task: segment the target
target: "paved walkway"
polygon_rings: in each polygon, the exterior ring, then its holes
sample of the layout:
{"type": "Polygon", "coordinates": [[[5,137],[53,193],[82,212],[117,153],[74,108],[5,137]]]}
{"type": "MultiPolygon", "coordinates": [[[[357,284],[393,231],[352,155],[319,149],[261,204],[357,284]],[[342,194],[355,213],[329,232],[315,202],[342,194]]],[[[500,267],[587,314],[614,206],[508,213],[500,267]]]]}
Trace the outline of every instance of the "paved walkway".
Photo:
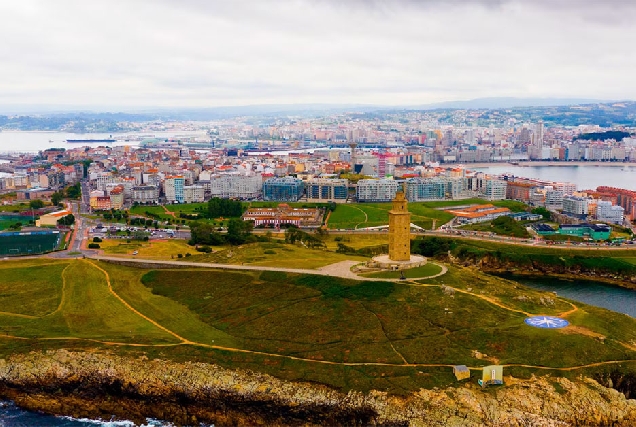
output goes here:
{"type": "MultiPolygon", "coordinates": [[[[329,265],[316,269],[297,269],[291,268],[225,264],[211,263],[202,263],[182,261],[176,261],[168,260],[164,261],[143,259],[144,258],[134,258],[112,257],[100,255],[87,255],[86,257],[94,260],[107,261],[126,262],[142,264],[146,264],[183,266],[203,268],[211,268],[235,270],[262,271],[281,271],[290,273],[323,275],[363,281],[404,281],[401,279],[394,279],[372,278],[359,276],[351,271],[351,267],[359,263],[359,261],[344,261],[329,265]]],[[[443,270],[434,276],[424,277],[422,279],[432,278],[440,276],[446,273],[447,269],[444,265],[438,264],[443,270]]],[[[413,278],[410,280],[417,280],[417,278],[413,278]]]]}

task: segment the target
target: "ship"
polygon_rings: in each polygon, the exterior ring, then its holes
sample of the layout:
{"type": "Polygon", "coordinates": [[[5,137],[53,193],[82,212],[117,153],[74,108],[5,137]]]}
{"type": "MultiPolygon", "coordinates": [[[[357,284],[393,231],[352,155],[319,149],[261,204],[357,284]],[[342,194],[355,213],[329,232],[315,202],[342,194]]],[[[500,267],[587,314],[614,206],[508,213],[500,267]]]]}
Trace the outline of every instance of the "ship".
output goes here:
{"type": "Polygon", "coordinates": [[[116,139],[67,139],[66,142],[69,143],[111,143],[116,142],[116,139]]]}

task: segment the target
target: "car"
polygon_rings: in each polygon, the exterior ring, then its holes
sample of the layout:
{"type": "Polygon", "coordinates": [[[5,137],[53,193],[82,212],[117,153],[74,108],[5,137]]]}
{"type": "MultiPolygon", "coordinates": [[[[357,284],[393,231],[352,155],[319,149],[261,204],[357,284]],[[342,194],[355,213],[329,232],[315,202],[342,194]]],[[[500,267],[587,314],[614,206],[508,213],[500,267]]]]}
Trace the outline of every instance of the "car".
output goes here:
{"type": "Polygon", "coordinates": [[[136,250],[132,252],[132,255],[137,255],[138,254],[138,250],[137,252],[136,250]]]}

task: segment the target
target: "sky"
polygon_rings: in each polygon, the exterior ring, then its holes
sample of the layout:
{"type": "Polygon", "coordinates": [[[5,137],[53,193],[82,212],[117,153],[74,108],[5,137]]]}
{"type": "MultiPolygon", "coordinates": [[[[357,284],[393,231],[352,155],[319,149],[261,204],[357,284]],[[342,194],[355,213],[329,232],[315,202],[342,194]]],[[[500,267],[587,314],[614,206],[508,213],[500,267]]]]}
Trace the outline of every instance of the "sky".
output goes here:
{"type": "Polygon", "coordinates": [[[0,106],[31,105],[129,109],[148,107],[206,107],[265,104],[333,104],[414,105],[489,97],[589,98],[594,99],[636,99],[636,56],[633,52],[636,30],[632,23],[636,2],[625,0],[141,0],[0,0],[0,106]]]}

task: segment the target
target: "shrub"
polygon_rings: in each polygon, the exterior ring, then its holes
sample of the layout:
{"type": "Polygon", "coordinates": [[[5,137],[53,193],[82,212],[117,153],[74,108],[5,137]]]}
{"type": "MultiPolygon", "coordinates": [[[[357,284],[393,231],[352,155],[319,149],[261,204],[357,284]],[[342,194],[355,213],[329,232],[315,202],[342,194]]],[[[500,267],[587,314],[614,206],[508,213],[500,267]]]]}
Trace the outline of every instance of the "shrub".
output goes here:
{"type": "Polygon", "coordinates": [[[178,254],[177,255],[178,258],[183,258],[183,254],[180,253],[178,254]]]}
{"type": "Polygon", "coordinates": [[[97,243],[102,242],[102,239],[99,237],[94,237],[93,240],[93,242],[97,243]]]}
{"type": "Polygon", "coordinates": [[[186,253],[185,256],[185,257],[189,257],[192,255],[190,253],[186,253]]]}
{"type": "Polygon", "coordinates": [[[265,249],[264,254],[276,254],[276,252],[270,249],[266,250],[265,249]]]}
{"type": "Polygon", "coordinates": [[[88,246],[89,249],[99,249],[100,247],[101,246],[97,243],[89,243],[88,246]]]}
{"type": "Polygon", "coordinates": [[[210,253],[212,252],[212,248],[208,246],[199,246],[195,248],[197,249],[196,250],[200,252],[206,253],[210,253]]]}

